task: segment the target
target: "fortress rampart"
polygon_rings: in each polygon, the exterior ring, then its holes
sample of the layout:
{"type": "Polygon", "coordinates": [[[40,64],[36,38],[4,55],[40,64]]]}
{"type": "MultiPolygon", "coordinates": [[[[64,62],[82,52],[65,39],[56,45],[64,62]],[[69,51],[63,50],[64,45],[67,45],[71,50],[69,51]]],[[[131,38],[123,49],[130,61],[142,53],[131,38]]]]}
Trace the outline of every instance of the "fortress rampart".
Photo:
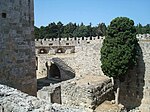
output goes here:
{"type": "Polygon", "coordinates": [[[61,39],[57,38],[45,39],[35,39],[35,46],[38,47],[43,46],[47,47],[52,46],[77,46],[83,44],[88,44],[92,41],[94,41],[99,40],[104,38],[105,37],[100,37],[96,36],[98,37],[79,37],[65,38],[59,38],[61,39]]]}
{"type": "MultiPolygon", "coordinates": [[[[97,36],[95,37],[80,37],[64,38],[59,38],[43,39],[35,39],[35,46],[37,47],[44,46],[42,47],[57,46],[77,46],[83,44],[90,44],[90,42],[95,41],[102,40],[106,37],[99,36],[99,37],[97,36]]],[[[149,40],[150,38],[150,34],[137,34],[136,37],[140,40],[149,40]]]]}
{"type": "MultiPolygon", "coordinates": [[[[106,37],[93,37],[92,39],[88,38],[84,39],[80,38],[79,40],[72,39],[72,41],[70,37],[68,40],[46,40],[42,39],[42,40],[35,41],[36,46],[36,50],[43,48],[43,49],[47,48],[48,52],[46,53],[41,53],[37,52],[36,55],[38,59],[38,66],[37,75],[39,75],[39,77],[47,77],[47,75],[50,75],[45,71],[49,70],[45,67],[45,63],[56,57],[59,58],[75,71],[75,77],[79,77],[81,79],[89,75],[99,76],[103,76],[104,75],[101,69],[100,54],[100,50],[102,46],[103,40],[106,37]],[[74,52],[69,52],[71,53],[65,52],[57,52],[57,48],[58,50],[60,48],[64,48],[69,49],[74,48],[74,52]],[[52,53],[48,51],[53,51],[51,50],[55,51],[52,53]],[[66,43],[70,43],[67,46],[66,43]],[[39,43],[42,41],[43,44],[39,43]],[[49,44],[49,43],[54,43],[50,45],[49,44]]],[[[139,108],[142,112],[146,112],[150,111],[150,106],[149,108],[150,100],[149,88],[150,86],[150,68],[150,57],[149,59],[150,53],[150,34],[138,34],[137,37],[139,40],[139,46],[140,54],[138,64],[134,69],[129,71],[124,82],[121,85],[122,88],[120,94],[120,103],[122,103],[126,107],[132,109],[136,107],[140,107],[139,108]]],[[[68,100],[67,98],[66,101],[68,100]]]]}

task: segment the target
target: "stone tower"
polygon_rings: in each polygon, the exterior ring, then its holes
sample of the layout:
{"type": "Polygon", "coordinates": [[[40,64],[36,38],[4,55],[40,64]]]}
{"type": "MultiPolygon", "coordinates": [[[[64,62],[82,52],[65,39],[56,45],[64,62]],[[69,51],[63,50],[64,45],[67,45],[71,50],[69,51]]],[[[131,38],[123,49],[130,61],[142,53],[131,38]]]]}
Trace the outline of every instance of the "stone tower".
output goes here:
{"type": "Polygon", "coordinates": [[[0,83],[3,84],[16,88],[31,95],[36,95],[36,83],[35,64],[35,53],[33,31],[34,33],[34,17],[33,0],[0,0],[0,83]]]}

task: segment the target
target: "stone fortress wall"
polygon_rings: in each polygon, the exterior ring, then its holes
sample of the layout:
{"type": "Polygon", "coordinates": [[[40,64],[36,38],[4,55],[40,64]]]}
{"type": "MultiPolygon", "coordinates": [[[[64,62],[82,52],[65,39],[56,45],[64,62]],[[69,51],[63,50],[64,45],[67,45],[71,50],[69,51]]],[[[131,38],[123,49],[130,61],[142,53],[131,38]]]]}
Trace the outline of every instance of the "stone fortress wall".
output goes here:
{"type": "Polygon", "coordinates": [[[75,70],[76,76],[89,75],[98,75],[102,74],[101,67],[100,69],[100,65],[101,63],[97,61],[100,60],[100,48],[102,44],[103,38],[104,37],[95,37],[89,38],[85,37],[83,38],[69,38],[68,40],[64,38],[64,39],[59,40],[59,39],[54,40],[50,39],[43,39],[35,40],[36,53],[37,61],[37,68],[38,68],[37,72],[37,76],[40,77],[45,77],[47,74],[47,69],[45,65],[47,61],[48,63],[52,58],[56,58],[57,57],[61,59],[63,61],[69,66],[73,69],[75,70]],[[42,53],[43,52],[45,53],[42,53]]]}
{"type": "Polygon", "coordinates": [[[18,89],[32,95],[36,95],[36,83],[35,64],[35,55],[34,32],[34,15],[33,4],[33,0],[0,0],[0,82],[1,84],[5,84],[18,89]]]}
{"type": "MultiPolygon", "coordinates": [[[[93,37],[92,39],[88,38],[80,38],[79,40],[70,38],[65,40],[60,41],[60,40],[41,40],[35,41],[36,47],[36,55],[40,62],[40,58],[45,64],[48,60],[48,62],[52,59],[57,57],[64,61],[64,62],[74,70],[75,70],[75,75],[80,79],[84,79],[84,77],[92,75],[93,76],[104,76],[102,72],[100,67],[101,63],[99,62],[100,60],[100,48],[101,48],[104,37],[93,37]],[[65,52],[57,52],[58,49],[62,48],[66,49],[70,49],[72,47],[74,48],[74,52],[67,53],[65,52]],[[45,49],[46,47],[48,51],[45,53],[40,53],[40,49],[45,49]],[[50,50],[53,50],[53,53],[50,52],[50,50]],[[52,46],[57,46],[58,44],[58,48],[52,46]],[[43,44],[46,43],[46,45],[43,44]],[[65,44],[68,43],[70,44],[65,44]]],[[[140,55],[138,64],[134,69],[129,71],[125,80],[125,82],[121,83],[122,88],[120,94],[120,102],[125,105],[125,107],[132,109],[136,107],[142,111],[143,112],[145,112],[150,111],[149,109],[150,99],[149,89],[150,85],[149,76],[150,78],[149,71],[149,66],[150,68],[149,61],[149,57],[150,49],[149,51],[150,43],[150,34],[138,34],[137,37],[139,39],[139,43],[140,55]]],[[[65,90],[67,92],[62,92],[62,96],[64,94],[63,93],[68,94],[68,96],[67,97],[63,96],[64,99],[66,99],[62,102],[65,103],[67,101],[69,102],[71,97],[69,97],[68,93],[72,93],[65,90]]],[[[43,62],[38,64],[40,70],[44,71],[42,67],[46,65],[44,64],[43,66],[43,62]]],[[[49,74],[42,72],[41,77],[45,77],[49,74]]],[[[64,83],[62,86],[62,90],[63,90],[64,83]]],[[[45,72],[47,70],[46,66],[45,68],[45,72]]],[[[72,86],[69,83],[68,86],[72,86]]],[[[72,103],[67,103],[71,105],[72,103]]],[[[84,99],[82,103],[84,103],[84,99]]],[[[111,88],[111,86],[108,87],[111,88]]]]}
{"type": "Polygon", "coordinates": [[[122,104],[131,109],[132,109],[136,107],[142,111],[140,112],[149,112],[150,110],[150,34],[138,34],[137,37],[139,40],[139,52],[138,65],[133,69],[128,72],[126,76],[125,80],[121,85],[122,88],[120,92],[121,96],[120,95],[120,100],[122,104]]]}
{"type": "MultiPolygon", "coordinates": [[[[35,40],[35,44],[33,37],[34,24],[33,0],[0,0],[0,25],[0,62],[1,60],[0,69],[0,83],[8,85],[18,89],[31,95],[36,95],[37,89],[36,85],[35,66],[37,70],[38,81],[44,79],[56,80],[59,82],[57,84],[53,84],[47,85],[37,92],[39,96],[50,100],[47,102],[20,92],[15,89],[6,86],[0,85],[0,111],[69,111],[78,111],[80,112],[85,111],[83,108],[93,109],[97,106],[103,101],[107,99],[107,95],[112,91],[113,87],[112,83],[110,79],[104,75],[101,69],[100,56],[100,50],[104,37],[84,37],[80,38],[78,37],[74,38],[62,39],[43,39],[35,40]],[[75,109],[71,109],[71,106],[82,106],[82,110],[75,109]],[[55,104],[50,104],[56,102],[65,105],[65,107],[61,105],[55,104]],[[36,49],[36,58],[34,53],[36,49]],[[35,65],[35,58],[36,60],[36,66],[35,65]]],[[[150,55],[150,34],[145,34],[143,35],[137,35],[137,38],[139,38],[139,45],[140,53],[139,62],[137,66],[132,70],[130,70],[126,77],[125,82],[121,84],[122,88],[120,94],[120,102],[125,105],[125,107],[132,109],[137,107],[143,112],[150,112],[150,71],[149,67],[150,61],[149,57],[150,55]]]]}
{"type": "Polygon", "coordinates": [[[52,68],[53,62],[59,68],[60,72],[60,76],[59,83],[56,83],[45,86],[44,85],[42,89],[38,90],[38,97],[43,99],[49,99],[50,102],[60,103],[60,104],[73,107],[76,106],[80,106],[84,108],[90,109],[94,109],[107,98],[109,93],[111,93],[113,86],[110,79],[102,74],[102,72],[100,66],[101,64],[99,60],[100,60],[100,48],[102,44],[103,38],[104,37],[96,37],[88,38],[84,37],[86,38],[73,38],[57,40],[48,40],[40,39],[35,41],[36,52],[37,62],[37,71],[38,83],[42,78],[47,78],[51,80],[55,78],[56,77],[50,77],[51,73],[49,72],[52,68]],[[63,70],[67,67],[64,66],[69,66],[74,72],[75,76],[67,79],[66,76],[68,74],[67,70],[63,70]],[[57,61],[60,60],[62,61],[57,61]]]}

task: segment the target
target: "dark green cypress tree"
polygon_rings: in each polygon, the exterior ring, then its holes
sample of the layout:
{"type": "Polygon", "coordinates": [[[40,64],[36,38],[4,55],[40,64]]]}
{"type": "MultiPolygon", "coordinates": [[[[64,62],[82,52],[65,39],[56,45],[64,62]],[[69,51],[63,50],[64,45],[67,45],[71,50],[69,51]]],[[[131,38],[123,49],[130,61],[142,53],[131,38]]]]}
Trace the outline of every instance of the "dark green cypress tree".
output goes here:
{"type": "MultiPolygon", "coordinates": [[[[126,17],[118,17],[114,19],[113,19],[108,27],[107,32],[107,34],[104,40],[103,45],[101,49],[101,54],[102,70],[106,76],[113,77],[118,83],[117,82],[118,88],[122,77],[125,77],[125,75],[129,69],[133,67],[136,64],[137,60],[137,51],[138,41],[136,37],[136,30],[134,25],[134,21],[126,17]]],[[[116,102],[117,103],[118,103],[117,99],[116,102]]]]}

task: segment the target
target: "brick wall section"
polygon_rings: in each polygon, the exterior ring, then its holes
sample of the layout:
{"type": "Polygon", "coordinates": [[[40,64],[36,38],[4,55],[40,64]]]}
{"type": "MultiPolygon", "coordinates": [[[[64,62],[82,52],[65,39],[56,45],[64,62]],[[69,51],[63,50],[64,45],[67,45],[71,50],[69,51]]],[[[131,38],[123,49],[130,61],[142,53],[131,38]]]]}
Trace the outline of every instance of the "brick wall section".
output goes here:
{"type": "Polygon", "coordinates": [[[18,89],[32,95],[36,95],[36,85],[35,64],[35,48],[33,35],[34,29],[34,17],[33,0],[0,0],[0,63],[1,61],[0,68],[0,83],[8,85],[18,89]]]}

